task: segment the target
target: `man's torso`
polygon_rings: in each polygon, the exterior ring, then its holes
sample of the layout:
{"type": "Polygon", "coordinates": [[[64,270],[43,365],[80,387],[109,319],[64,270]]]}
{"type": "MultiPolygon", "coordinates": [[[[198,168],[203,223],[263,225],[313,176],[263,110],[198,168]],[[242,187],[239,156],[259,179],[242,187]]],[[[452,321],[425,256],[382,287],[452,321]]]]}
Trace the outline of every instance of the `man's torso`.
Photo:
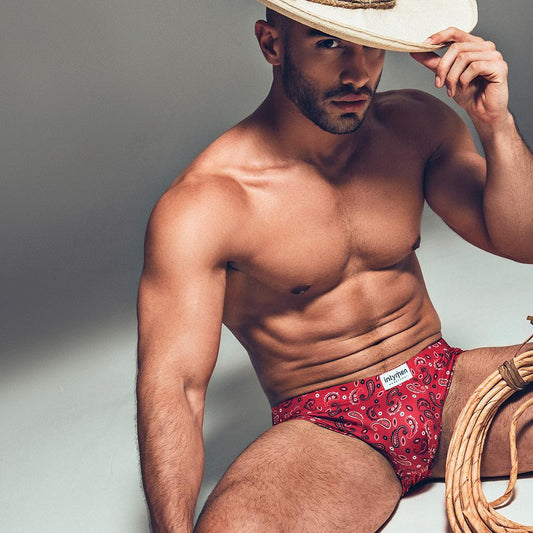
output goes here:
{"type": "Polygon", "coordinates": [[[251,117],[223,136],[204,152],[192,166],[193,179],[210,179],[209,168],[218,168],[220,179],[234,180],[246,199],[247,211],[243,254],[228,262],[223,321],[248,351],[263,388],[272,404],[304,392],[377,374],[397,366],[440,337],[440,321],[428,297],[415,252],[420,243],[420,227],[424,198],[424,167],[439,141],[429,135],[429,125],[417,116],[427,103],[411,92],[392,92],[377,95],[370,118],[360,130],[365,135],[356,152],[339,166],[334,162],[324,165],[284,157],[276,158],[271,149],[262,147],[260,128],[255,128],[256,118],[251,117]]]}

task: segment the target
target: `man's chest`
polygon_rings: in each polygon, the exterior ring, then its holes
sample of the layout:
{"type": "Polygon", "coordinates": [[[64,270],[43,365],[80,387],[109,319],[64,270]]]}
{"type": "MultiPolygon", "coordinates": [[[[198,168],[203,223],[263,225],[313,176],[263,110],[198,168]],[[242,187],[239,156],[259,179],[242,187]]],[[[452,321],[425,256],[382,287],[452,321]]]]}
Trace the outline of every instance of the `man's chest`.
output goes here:
{"type": "Polygon", "coordinates": [[[271,183],[252,191],[254,217],[250,224],[251,240],[251,252],[247,261],[233,264],[243,275],[228,279],[228,289],[253,291],[254,287],[260,292],[272,290],[286,294],[321,294],[347,279],[361,273],[392,268],[410,254],[420,243],[420,224],[424,200],[423,193],[423,166],[411,164],[374,164],[372,170],[365,165],[359,165],[350,177],[335,183],[314,175],[306,176],[298,175],[271,183]]]}

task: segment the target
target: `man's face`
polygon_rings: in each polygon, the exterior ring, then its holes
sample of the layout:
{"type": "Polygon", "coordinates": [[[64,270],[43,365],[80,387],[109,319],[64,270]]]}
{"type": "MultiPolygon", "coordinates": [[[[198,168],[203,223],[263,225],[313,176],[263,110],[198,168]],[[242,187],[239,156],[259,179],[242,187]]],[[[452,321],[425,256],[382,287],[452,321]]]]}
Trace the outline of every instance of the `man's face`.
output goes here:
{"type": "Polygon", "coordinates": [[[346,42],[295,22],[285,33],[283,62],[281,66],[282,82],[285,94],[299,109],[304,115],[322,129],[332,134],[345,134],[354,132],[361,126],[379,82],[384,60],[385,51],[346,42]]]}

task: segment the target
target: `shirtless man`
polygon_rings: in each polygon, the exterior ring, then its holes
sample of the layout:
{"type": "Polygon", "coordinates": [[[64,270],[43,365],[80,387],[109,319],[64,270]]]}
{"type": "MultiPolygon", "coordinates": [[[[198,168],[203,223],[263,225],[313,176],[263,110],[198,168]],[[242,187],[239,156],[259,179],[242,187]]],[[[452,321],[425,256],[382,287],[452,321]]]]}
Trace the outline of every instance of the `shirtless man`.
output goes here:
{"type": "MultiPolygon", "coordinates": [[[[427,293],[416,256],[424,200],[459,236],[487,251],[520,262],[533,263],[533,157],[518,133],[508,107],[507,66],[492,43],[450,27],[430,37],[433,43],[453,42],[442,59],[431,52],[412,56],[434,73],[437,88],[446,86],[451,97],[468,112],[479,134],[488,160],[478,155],[466,126],[448,106],[427,94],[412,90],[376,93],[386,52],[335,38],[269,11],[266,20],[256,22],[256,35],[264,57],[273,67],[273,85],[267,98],[253,114],[221,136],[196,159],[158,201],[148,225],[145,261],[139,292],[138,426],[143,478],[154,532],[190,532],[203,471],[202,422],[206,389],[216,361],[223,322],[246,348],[279,423],[264,433],[235,460],[211,494],[196,525],[196,532],[375,532],[388,519],[408,485],[396,458],[387,455],[389,447],[370,446],[367,438],[387,434],[368,422],[382,417],[381,426],[389,425],[394,407],[417,396],[400,389],[383,410],[368,419],[366,437],[362,433],[363,398],[388,398],[384,380],[373,378],[393,369],[393,381],[404,374],[403,363],[423,362],[435,395],[421,400],[427,416],[415,412],[390,448],[415,437],[420,448],[422,477],[443,478],[447,450],[455,420],[474,388],[516,351],[516,347],[452,350],[441,340],[440,322],[427,293]],[[326,430],[313,415],[303,416],[314,404],[306,401],[323,390],[346,391],[341,415],[326,430]],[[425,427],[434,441],[424,443],[419,431],[425,427]],[[446,387],[453,372],[453,378],[442,410],[446,387]],[[429,418],[437,419],[437,426],[425,426],[429,418]],[[445,374],[432,381],[437,367],[445,374]],[[284,405],[291,415],[284,423],[284,405]]],[[[499,412],[488,437],[482,472],[485,476],[505,475],[509,470],[507,432],[514,401],[499,412]]],[[[533,426],[525,415],[519,445],[521,471],[533,471],[533,426]]],[[[315,405],[329,405],[321,392],[315,405]]]]}

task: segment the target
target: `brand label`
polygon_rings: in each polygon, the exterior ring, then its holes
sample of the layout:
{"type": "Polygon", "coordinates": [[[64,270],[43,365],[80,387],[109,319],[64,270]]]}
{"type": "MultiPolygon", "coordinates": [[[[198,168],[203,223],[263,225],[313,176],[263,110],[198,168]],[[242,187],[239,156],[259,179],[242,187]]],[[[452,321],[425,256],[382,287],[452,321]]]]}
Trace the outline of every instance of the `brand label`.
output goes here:
{"type": "Polygon", "coordinates": [[[379,376],[382,384],[385,390],[387,390],[393,387],[412,379],[412,374],[406,363],[402,364],[402,365],[382,374],[379,376]]]}

